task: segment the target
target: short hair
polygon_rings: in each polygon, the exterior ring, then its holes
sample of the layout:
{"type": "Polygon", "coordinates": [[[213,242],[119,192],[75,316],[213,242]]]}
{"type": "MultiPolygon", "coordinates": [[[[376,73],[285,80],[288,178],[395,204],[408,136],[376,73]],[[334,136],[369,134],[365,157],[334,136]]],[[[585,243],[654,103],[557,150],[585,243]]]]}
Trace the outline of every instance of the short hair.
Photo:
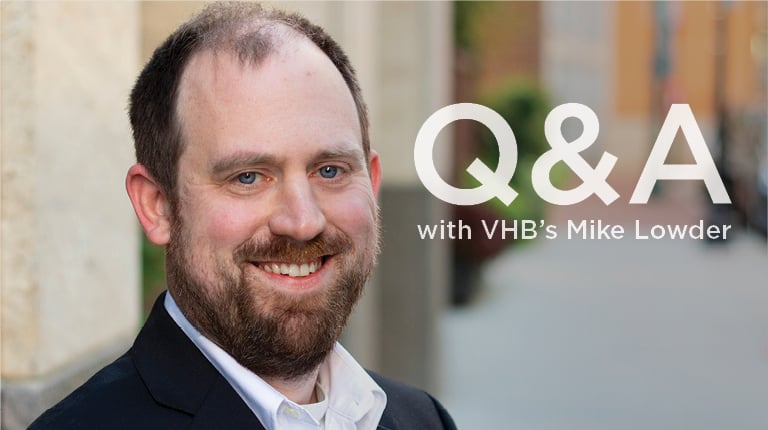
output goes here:
{"type": "Polygon", "coordinates": [[[368,113],[355,72],[348,58],[339,45],[321,28],[298,14],[264,8],[257,3],[243,2],[212,3],[197,15],[182,25],[157,48],[137,79],[130,96],[129,114],[133,135],[137,162],[145,166],[166,194],[173,207],[176,203],[178,162],[183,150],[184,138],[178,116],[177,102],[181,77],[190,58],[197,53],[207,50],[233,52],[241,62],[256,65],[279,47],[286,27],[307,38],[324,52],[341,74],[355,102],[362,136],[363,150],[367,159],[370,154],[370,146],[368,113]]]}

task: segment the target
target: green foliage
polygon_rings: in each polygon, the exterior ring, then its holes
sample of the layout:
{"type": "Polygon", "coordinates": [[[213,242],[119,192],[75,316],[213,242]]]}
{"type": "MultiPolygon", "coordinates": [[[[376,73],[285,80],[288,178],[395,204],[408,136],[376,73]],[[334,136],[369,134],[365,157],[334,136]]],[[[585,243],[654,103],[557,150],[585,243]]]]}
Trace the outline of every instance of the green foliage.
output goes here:
{"type": "MultiPolygon", "coordinates": [[[[550,149],[544,134],[544,122],[551,108],[551,104],[546,94],[534,83],[524,80],[511,80],[487,97],[482,103],[500,114],[513,130],[517,143],[518,161],[514,176],[509,185],[520,194],[511,205],[506,206],[497,199],[492,200],[491,207],[506,219],[527,219],[538,220],[544,218],[545,204],[533,189],[531,178],[531,170],[534,162],[545,152],[550,149]]],[[[479,133],[481,159],[490,166],[498,165],[499,151],[497,142],[489,129],[482,127],[479,133]]],[[[553,183],[558,183],[560,175],[553,171],[552,177],[553,183]]]]}
{"type": "MultiPolygon", "coordinates": [[[[521,159],[537,157],[549,148],[544,133],[544,122],[551,108],[551,104],[543,91],[534,83],[524,80],[511,80],[483,100],[483,104],[499,113],[510,125],[514,132],[517,142],[518,153],[521,159]]],[[[487,151],[485,155],[494,157],[494,161],[498,160],[498,147],[491,133],[486,129],[482,137],[482,142],[487,151]]]]}
{"type": "Polygon", "coordinates": [[[454,42],[457,47],[469,50],[472,50],[474,43],[473,36],[476,32],[473,30],[473,26],[476,21],[474,18],[480,11],[493,3],[478,1],[454,1],[453,6],[454,10],[453,17],[454,42]]]}
{"type": "Polygon", "coordinates": [[[166,288],[165,265],[165,255],[164,248],[159,246],[154,245],[147,240],[145,235],[141,234],[142,239],[141,244],[142,284],[142,293],[144,316],[148,314],[154,301],[158,294],[166,288]]]}

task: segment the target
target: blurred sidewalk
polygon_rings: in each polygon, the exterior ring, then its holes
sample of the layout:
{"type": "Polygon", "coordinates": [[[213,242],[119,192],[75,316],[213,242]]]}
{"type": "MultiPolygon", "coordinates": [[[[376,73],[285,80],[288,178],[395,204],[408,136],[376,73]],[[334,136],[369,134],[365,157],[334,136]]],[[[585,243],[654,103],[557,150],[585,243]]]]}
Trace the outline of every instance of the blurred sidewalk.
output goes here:
{"type": "MultiPolygon", "coordinates": [[[[625,225],[633,225],[636,219],[640,220],[641,225],[658,224],[696,223],[701,219],[707,219],[706,209],[702,204],[702,200],[709,198],[699,181],[660,181],[657,189],[651,196],[647,204],[628,204],[636,184],[624,182],[612,183],[612,187],[620,194],[619,199],[607,206],[595,195],[578,204],[567,206],[550,205],[548,213],[548,223],[562,225],[567,220],[600,219],[607,223],[625,225]]],[[[579,184],[572,184],[568,187],[575,187],[579,184]]]]}
{"type": "MultiPolygon", "coordinates": [[[[539,240],[524,247],[514,247],[490,264],[484,273],[485,287],[476,301],[467,308],[449,311],[442,319],[443,340],[441,400],[452,413],[460,429],[583,430],[713,429],[765,430],[768,419],[768,258],[764,239],[742,233],[730,242],[713,246],[697,240],[642,241],[631,238],[607,241],[563,240],[539,240]]],[[[618,205],[609,213],[603,205],[598,218],[617,223],[637,218],[650,222],[678,223],[698,220],[701,214],[689,205],[658,204],[629,210],[618,205]]],[[[583,207],[552,215],[552,221],[590,218],[591,209],[583,207]]]]}

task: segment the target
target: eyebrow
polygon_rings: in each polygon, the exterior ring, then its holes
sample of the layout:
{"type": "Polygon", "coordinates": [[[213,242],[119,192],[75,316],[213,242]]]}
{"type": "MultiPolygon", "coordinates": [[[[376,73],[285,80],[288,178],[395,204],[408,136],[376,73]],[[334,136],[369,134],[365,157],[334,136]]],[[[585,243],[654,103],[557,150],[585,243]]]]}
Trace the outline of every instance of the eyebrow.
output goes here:
{"type": "Polygon", "coordinates": [[[279,164],[279,159],[273,155],[265,154],[241,153],[237,153],[232,155],[224,157],[215,161],[211,168],[211,172],[215,176],[221,175],[244,167],[262,165],[275,165],[279,164]]]}
{"type": "MultiPolygon", "coordinates": [[[[219,176],[239,169],[253,166],[266,165],[278,166],[285,160],[270,154],[236,153],[215,161],[211,167],[211,171],[214,176],[219,176]]],[[[362,149],[354,148],[339,147],[322,150],[313,155],[311,159],[313,163],[330,159],[344,159],[359,168],[367,164],[362,149]]]]}
{"type": "Polygon", "coordinates": [[[328,149],[321,151],[312,158],[317,161],[331,159],[345,159],[356,164],[365,164],[364,155],[362,148],[338,148],[334,149],[328,149]]]}

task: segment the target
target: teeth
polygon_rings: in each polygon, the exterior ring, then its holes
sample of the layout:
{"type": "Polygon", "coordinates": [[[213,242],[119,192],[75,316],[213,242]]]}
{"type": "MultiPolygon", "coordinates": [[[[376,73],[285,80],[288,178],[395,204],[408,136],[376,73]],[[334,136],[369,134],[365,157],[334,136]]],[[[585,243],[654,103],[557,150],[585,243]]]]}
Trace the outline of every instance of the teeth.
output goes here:
{"type": "Polygon", "coordinates": [[[318,261],[313,261],[309,263],[294,264],[296,263],[263,263],[259,265],[263,270],[269,273],[273,273],[285,275],[292,277],[302,277],[307,276],[317,271],[321,267],[322,263],[318,261]]]}
{"type": "Polygon", "coordinates": [[[300,270],[298,265],[294,264],[290,264],[289,267],[289,271],[288,275],[292,277],[296,277],[299,276],[300,270]]]}

